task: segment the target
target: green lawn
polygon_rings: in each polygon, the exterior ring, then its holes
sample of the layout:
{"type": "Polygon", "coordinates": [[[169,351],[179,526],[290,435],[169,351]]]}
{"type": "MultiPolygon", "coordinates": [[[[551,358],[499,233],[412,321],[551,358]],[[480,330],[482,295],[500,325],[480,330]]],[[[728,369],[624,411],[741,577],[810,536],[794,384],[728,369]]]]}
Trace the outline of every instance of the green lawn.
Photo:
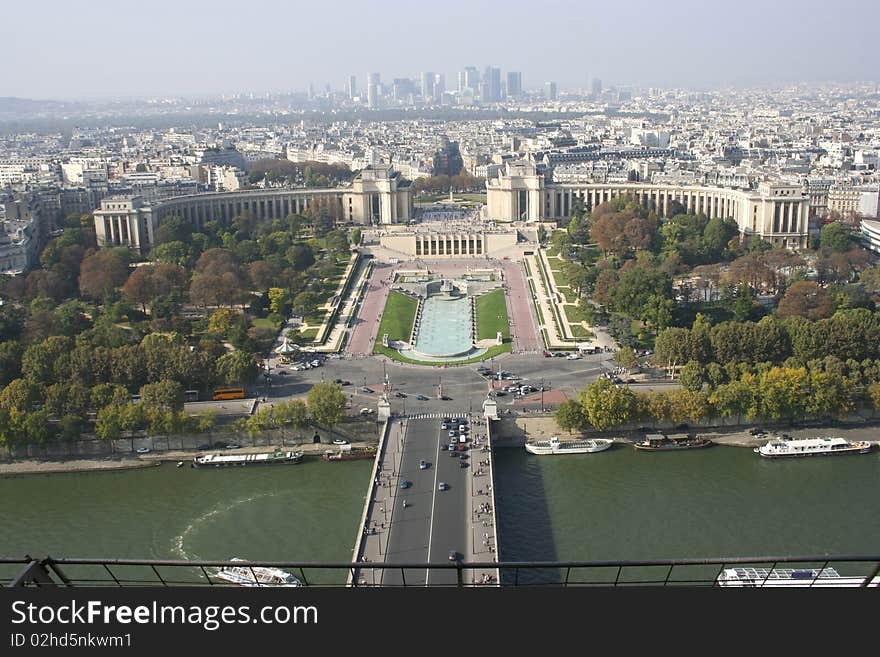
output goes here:
{"type": "Polygon", "coordinates": [[[499,330],[505,339],[510,337],[510,329],[503,289],[498,289],[479,297],[476,302],[477,310],[477,334],[478,340],[495,338],[499,330]]]}
{"type": "Polygon", "coordinates": [[[317,336],[319,330],[319,326],[314,328],[310,328],[300,333],[300,336],[304,339],[314,341],[317,336]]]}
{"type": "Polygon", "coordinates": [[[281,327],[281,322],[274,322],[268,318],[256,318],[252,320],[252,325],[255,327],[269,328],[278,331],[281,327]]]}
{"type": "Polygon", "coordinates": [[[571,331],[571,335],[576,338],[580,338],[593,337],[594,334],[579,324],[571,324],[570,327],[571,331]]]}
{"type": "Polygon", "coordinates": [[[406,341],[410,340],[417,307],[417,300],[413,298],[395,291],[391,291],[386,302],[377,336],[377,345],[381,346],[381,339],[386,332],[389,336],[389,340],[399,340],[406,341]]]}
{"type": "Polygon", "coordinates": [[[584,316],[583,309],[579,306],[564,305],[563,309],[567,318],[571,322],[577,322],[586,321],[586,317],[584,316]]]}

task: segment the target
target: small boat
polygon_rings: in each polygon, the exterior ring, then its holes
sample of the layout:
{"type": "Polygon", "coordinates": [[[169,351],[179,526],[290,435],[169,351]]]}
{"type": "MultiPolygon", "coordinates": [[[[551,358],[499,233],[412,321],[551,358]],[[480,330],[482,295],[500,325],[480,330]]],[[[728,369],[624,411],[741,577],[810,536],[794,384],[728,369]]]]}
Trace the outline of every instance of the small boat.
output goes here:
{"type": "MultiPolygon", "coordinates": [[[[235,585],[253,587],[291,587],[302,586],[302,582],[292,574],[278,568],[254,566],[229,566],[220,568],[215,575],[216,578],[235,585]]],[[[242,562],[245,560],[233,557],[232,562],[242,562]]]]}
{"type": "Polygon", "coordinates": [[[526,451],[532,454],[541,455],[575,454],[600,452],[608,449],[613,445],[613,440],[609,439],[594,439],[569,441],[561,442],[557,436],[553,436],[549,441],[530,441],[525,444],[526,451]]]}
{"type": "Polygon", "coordinates": [[[636,449],[648,451],[658,451],[688,449],[702,448],[710,446],[714,444],[710,440],[696,436],[689,435],[684,438],[671,438],[661,434],[647,434],[644,440],[633,444],[636,449]]]}
{"type": "Polygon", "coordinates": [[[184,463],[183,461],[178,461],[176,465],[177,468],[183,467],[184,463]]]}
{"type": "Polygon", "coordinates": [[[357,450],[342,450],[336,451],[330,450],[326,450],[322,456],[323,460],[330,462],[353,460],[372,459],[376,457],[376,452],[374,448],[369,448],[365,451],[357,450]]]}
{"type": "Polygon", "coordinates": [[[818,438],[792,439],[777,438],[760,447],[754,449],[754,452],[765,458],[781,458],[815,456],[847,454],[864,454],[870,452],[873,447],[872,443],[865,441],[851,441],[838,437],[820,437],[818,438]]]}

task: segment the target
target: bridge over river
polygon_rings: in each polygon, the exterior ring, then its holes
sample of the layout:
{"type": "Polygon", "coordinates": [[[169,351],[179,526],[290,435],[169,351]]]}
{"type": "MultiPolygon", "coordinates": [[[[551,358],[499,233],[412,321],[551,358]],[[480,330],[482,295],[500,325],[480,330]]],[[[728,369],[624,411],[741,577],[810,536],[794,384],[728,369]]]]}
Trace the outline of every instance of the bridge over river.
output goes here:
{"type": "Polygon", "coordinates": [[[385,425],[353,553],[353,561],[366,564],[349,578],[349,584],[362,586],[431,585],[498,585],[498,568],[428,568],[427,564],[447,563],[454,565],[496,562],[499,553],[491,440],[491,422],[479,416],[459,413],[458,418],[467,418],[469,430],[464,452],[446,449],[451,440],[448,430],[441,428],[441,423],[454,415],[427,414],[390,420],[385,425]],[[369,562],[384,562],[385,568],[369,568],[369,562]],[[423,562],[425,567],[410,567],[423,562]],[[390,568],[397,564],[409,567],[390,568]]]}

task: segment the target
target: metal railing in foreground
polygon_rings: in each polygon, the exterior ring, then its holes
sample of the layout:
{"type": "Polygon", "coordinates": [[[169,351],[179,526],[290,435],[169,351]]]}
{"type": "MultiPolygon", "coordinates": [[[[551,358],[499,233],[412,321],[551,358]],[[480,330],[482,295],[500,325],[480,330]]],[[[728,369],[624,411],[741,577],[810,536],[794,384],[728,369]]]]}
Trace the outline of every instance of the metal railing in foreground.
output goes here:
{"type": "Polygon", "coordinates": [[[166,586],[308,586],[343,587],[351,574],[352,587],[394,586],[423,587],[428,576],[431,587],[484,587],[498,582],[474,582],[472,574],[481,569],[498,568],[502,586],[598,587],[713,587],[756,587],[793,586],[817,588],[834,587],[880,587],[880,555],[808,555],[802,556],[610,561],[465,563],[461,562],[429,563],[344,563],[236,561],[203,561],[61,558],[0,558],[0,585],[9,587],[166,586]]]}

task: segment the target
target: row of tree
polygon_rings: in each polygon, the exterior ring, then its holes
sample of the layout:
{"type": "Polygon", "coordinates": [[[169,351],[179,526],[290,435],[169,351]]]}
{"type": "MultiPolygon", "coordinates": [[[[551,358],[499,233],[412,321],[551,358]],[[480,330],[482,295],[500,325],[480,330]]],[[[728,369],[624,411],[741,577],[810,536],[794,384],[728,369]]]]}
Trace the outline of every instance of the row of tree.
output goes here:
{"type": "Polygon", "coordinates": [[[704,316],[699,315],[690,329],[674,327],[665,329],[657,335],[652,361],[659,366],[672,367],[693,361],[704,366],[713,363],[756,363],[767,362],[778,364],[791,357],[802,363],[832,355],[842,361],[880,358],[880,313],[862,308],[837,311],[832,317],[814,320],[794,316],[783,320],[767,316],[756,322],[723,322],[711,327],[704,316]]]}
{"type": "Polygon", "coordinates": [[[806,367],[770,366],[755,372],[745,372],[738,378],[709,390],[684,388],[667,391],[635,392],[628,387],[616,385],[606,379],[600,379],[580,392],[577,400],[568,400],[559,405],[554,418],[560,428],[567,431],[581,431],[589,427],[601,431],[636,422],[682,424],[699,422],[707,418],[732,418],[737,422],[757,420],[780,422],[790,422],[811,418],[825,420],[844,417],[865,402],[873,409],[880,409],[880,383],[877,379],[865,386],[859,386],[843,373],[806,367]]]}

